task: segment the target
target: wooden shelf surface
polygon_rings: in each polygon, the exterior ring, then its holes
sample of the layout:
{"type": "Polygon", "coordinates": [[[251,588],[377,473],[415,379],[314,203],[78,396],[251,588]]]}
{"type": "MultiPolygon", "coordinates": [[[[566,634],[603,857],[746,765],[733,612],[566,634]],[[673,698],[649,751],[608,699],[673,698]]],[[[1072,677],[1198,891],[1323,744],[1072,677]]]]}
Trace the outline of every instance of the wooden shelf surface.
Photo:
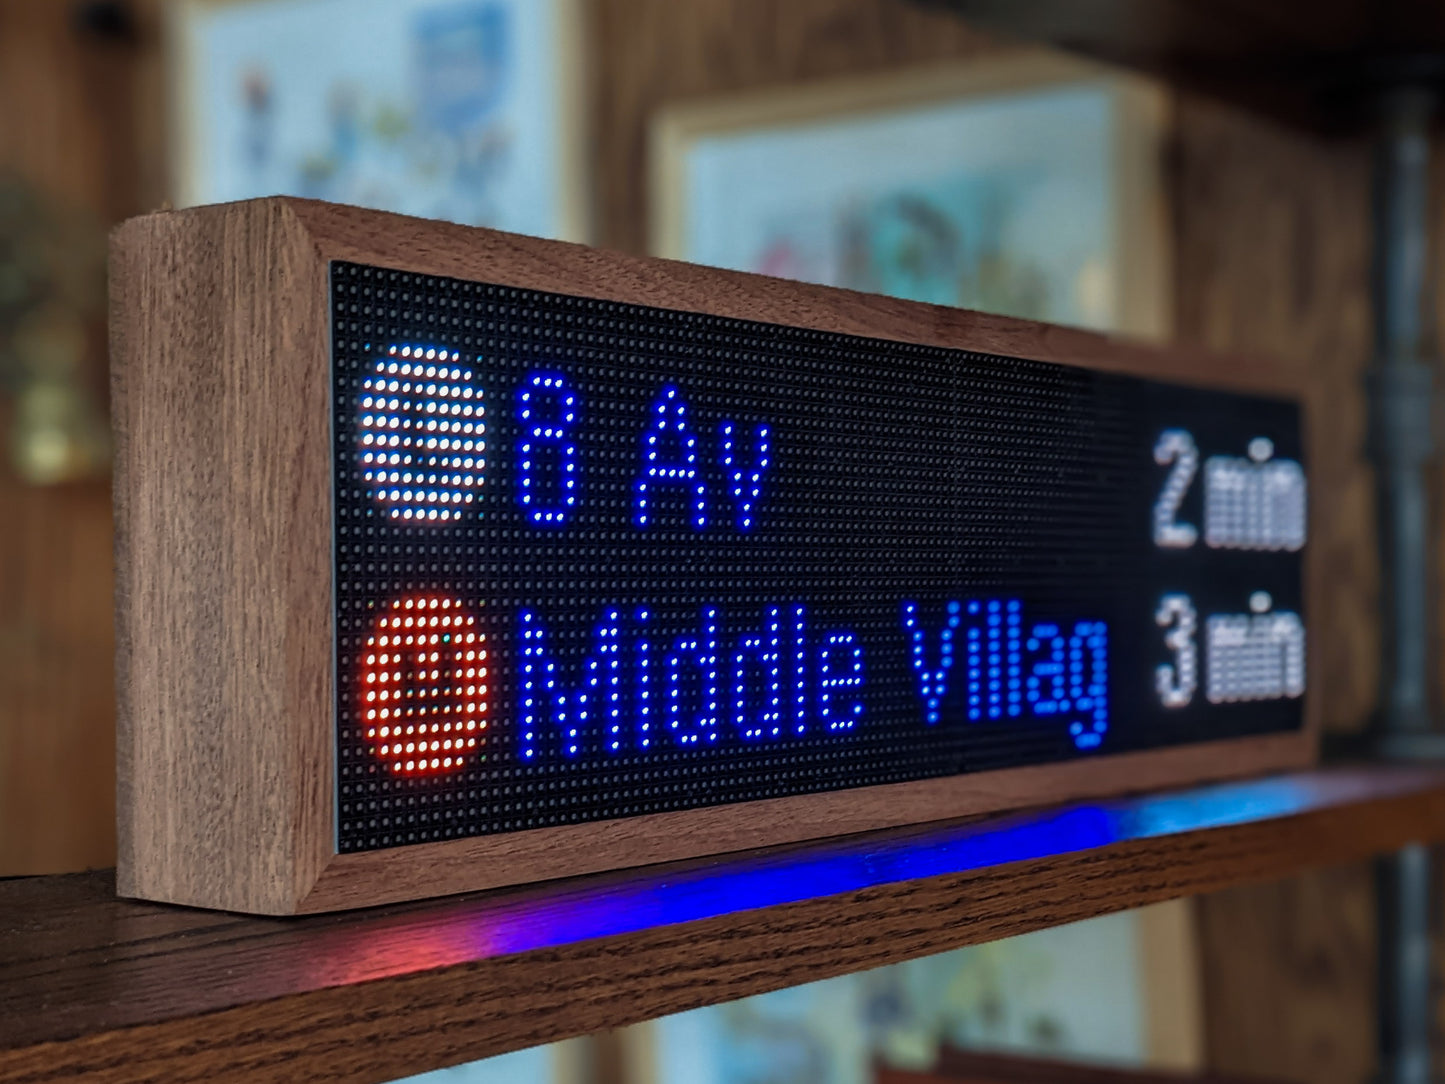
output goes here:
{"type": "Polygon", "coordinates": [[[1445,841],[1445,768],[1374,767],[1330,769],[822,841],[787,848],[387,908],[297,919],[263,919],[116,900],[109,873],[0,881],[0,1081],[298,1080],[382,1081],[517,1048],[1168,899],[1361,858],[1413,842],[1445,841]]]}

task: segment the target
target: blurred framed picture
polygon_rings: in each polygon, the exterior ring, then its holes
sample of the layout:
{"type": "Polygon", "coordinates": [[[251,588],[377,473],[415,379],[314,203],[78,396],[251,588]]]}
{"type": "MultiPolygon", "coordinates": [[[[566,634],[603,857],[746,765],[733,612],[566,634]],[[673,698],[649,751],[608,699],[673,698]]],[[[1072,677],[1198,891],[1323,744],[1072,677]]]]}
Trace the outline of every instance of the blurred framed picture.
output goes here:
{"type": "Polygon", "coordinates": [[[281,194],[309,197],[549,237],[583,240],[587,233],[582,196],[576,0],[174,0],[169,23],[174,197],[183,206],[281,194]]]}
{"type": "Polygon", "coordinates": [[[933,69],[680,105],[658,115],[651,134],[652,246],[659,255],[925,301],[1150,337],[1167,335],[1171,317],[1167,215],[1161,164],[1168,119],[1167,95],[1150,82],[1059,55],[1031,50],[998,54],[933,69]]]}
{"type": "Polygon", "coordinates": [[[887,1070],[933,1070],[949,1050],[1138,1067],[1182,1074],[1198,1073],[1204,1058],[1199,973],[1189,900],[1177,900],[930,956],[668,1016],[620,1031],[630,1082],[642,1084],[875,1084],[887,1070]]]}
{"type": "Polygon", "coordinates": [[[391,1084],[584,1084],[592,1079],[592,1068],[597,1056],[592,1038],[579,1037],[520,1050],[396,1080],[391,1084]]]}

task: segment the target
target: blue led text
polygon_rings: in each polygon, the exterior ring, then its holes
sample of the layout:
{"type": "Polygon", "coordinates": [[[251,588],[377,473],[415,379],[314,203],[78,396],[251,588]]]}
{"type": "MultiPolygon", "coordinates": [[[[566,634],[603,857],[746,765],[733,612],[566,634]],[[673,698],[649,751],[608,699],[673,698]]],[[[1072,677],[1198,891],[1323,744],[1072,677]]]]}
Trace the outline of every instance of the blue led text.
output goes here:
{"type": "Polygon", "coordinates": [[[946,690],[946,680],[953,661],[953,637],[961,621],[959,602],[950,602],[947,606],[947,616],[939,635],[939,646],[934,661],[927,660],[925,631],[917,620],[915,603],[904,603],[903,612],[904,625],[910,636],[912,666],[919,676],[920,694],[925,704],[925,719],[930,725],[939,722],[940,709],[946,690]]]}
{"type": "MultiPolygon", "coordinates": [[[[362,476],[391,519],[442,526],[482,512],[480,496],[487,464],[483,396],[461,354],[440,347],[391,346],[385,356],[376,359],[360,387],[356,419],[362,476]]],[[[638,436],[639,457],[628,516],[642,530],[659,526],[659,500],[664,494],[680,493],[686,522],[703,532],[714,519],[746,534],[757,524],[773,459],[773,427],[721,419],[715,435],[693,425],[682,389],[667,382],[649,405],[638,436]],[[713,515],[713,505],[731,503],[732,515],[713,515]]],[[[527,525],[550,531],[569,526],[581,505],[586,467],[581,439],[582,397],[566,374],[548,368],[527,372],[515,394],[514,493],[527,525]]]]}
{"type": "MultiPolygon", "coordinates": [[[[569,758],[670,746],[701,749],[727,742],[765,743],[808,734],[849,732],[864,718],[867,669],[863,643],[848,629],[811,630],[803,603],[764,606],[754,619],[724,614],[716,604],[701,606],[695,625],[680,634],[660,636],[646,606],[625,617],[620,609],[605,609],[594,627],[586,657],[561,660],[555,655],[544,616],[528,608],[519,612],[520,757],[526,762],[558,753],[569,758]]],[[[1071,624],[1025,620],[1020,600],[950,600],[934,621],[924,605],[902,603],[902,630],[924,724],[1012,722],[1058,723],[1080,751],[1101,746],[1109,725],[1107,626],[1098,620],[1071,624]]]]}
{"type": "MultiPolygon", "coordinates": [[[[708,528],[711,498],[699,440],[688,421],[688,407],[678,386],[666,384],[650,408],[649,421],[641,436],[638,471],[634,485],[634,523],[643,530],[655,524],[657,492],[664,487],[681,490],[687,502],[687,517],[696,531],[708,528]]],[[[746,427],[725,419],[718,428],[717,465],[722,475],[722,490],[732,503],[736,530],[747,533],[754,527],[764,488],[764,481],[770,467],[771,435],[769,425],[758,424],[748,433],[746,427]]]]}
{"type": "Polygon", "coordinates": [[[721,611],[715,606],[702,607],[696,629],[656,645],[646,607],[625,623],[620,610],[608,609],[595,627],[590,653],[576,665],[555,658],[542,616],[527,608],[520,612],[520,758],[529,762],[556,748],[566,757],[651,748],[660,738],[682,747],[708,747],[732,736],[745,742],[771,741],[808,732],[811,727],[832,731],[851,729],[864,712],[860,693],[865,677],[863,649],[851,631],[835,629],[811,638],[803,604],[766,607],[753,627],[724,633],[721,611]]]}
{"type": "Polygon", "coordinates": [[[1071,631],[1052,623],[1034,623],[1026,634],[1020,600],[948,601],[942,621],[931,632],[920,619],[916,603],[904,602],[902,615],[926,723],[939,722],[955,658],[958,629],[964,628],[964,717],[970,722],[1067,717],[1068,731],[1077,749],[1099,747],[1108,728],[1107,661],[1107,625],[1097,621],[1076,621],[1071,631]]]}
{"type": "Polygon", "coordinates": [[[650,505],[653,491],[660,486],[680,486],[692,496],[692,524],[700,531],[707,526],[707,487],[698,470],[697,440],[688,425],[686,417],[687,408],[676,385],[666,385],[654,403],[651,422],[642,435],[640,472],[636,482],[636,522],[639,527],[648,527],[650,520],[650,505]]]}
{"type": "Polygon", "coordinates": [[[828,636],[825,645],[819,651],[819,718],[831,730],[850,730],[864,709],[861,701],[847,695],[847,691],[859,688],[863,683],[863,650],[851,632],[838,632],[828,636]]]}
{"type": "Polygon", "coordinates": [[[533,372],[517,392],[517,414],[520,430],[515,456],[517,467],[517,496],[533,525],[557,527],[564,526],[578,503],[581,477],[579,452],[573,432],[577,419],[577,399],[561,373],[533,372]],[[544,472],[544,457],[552,469],[544,472]]]}
{"type": "Polygon", "coordinates": [[[758,425],[754,430],[751,466],[744,466],[739,453],[735,452],[734,423],[725,420],[720,427],[720,445],[722,466],[728,482],[728,492],[734,502],[736,529],[746,532],[752,528],[754,511],[761,497],[763,479],[768,467],[769,443],[769,431],[766,425],[758,425]]]}
{"type": "Polygon", "coordinates": [[[521,758],[528,761],[534,759],[549,727],[561,736],[562,748],[569,757],[578,755],[598,720],[603,722],[612,752],[620,748],[623,705],[621,696],[620,613],[611,610],[596,629],[594,651],[584,664],[582,673],[571,687],[565,684],[547,645],[547,630],[531,611],[523,610],[520,616],[521,648],[521,758]]]}

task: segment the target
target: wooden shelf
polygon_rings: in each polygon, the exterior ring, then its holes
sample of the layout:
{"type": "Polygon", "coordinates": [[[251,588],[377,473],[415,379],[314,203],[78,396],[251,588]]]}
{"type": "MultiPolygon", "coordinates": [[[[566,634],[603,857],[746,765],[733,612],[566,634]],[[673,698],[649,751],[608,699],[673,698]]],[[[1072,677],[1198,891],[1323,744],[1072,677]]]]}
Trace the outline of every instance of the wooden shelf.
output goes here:
{"type": "Polygon", "coordinates": [[[0,881],[0,1081],[297,1080],[381,1081],[517,1048],[1168,899],[1366,857],[1411,842],[1445,840],[1445,769],[1373,767],[1332,769],[817,842],[801,846],[397,907],[299,919],[261,919],[116,900],[109,873],[0,881]]]}

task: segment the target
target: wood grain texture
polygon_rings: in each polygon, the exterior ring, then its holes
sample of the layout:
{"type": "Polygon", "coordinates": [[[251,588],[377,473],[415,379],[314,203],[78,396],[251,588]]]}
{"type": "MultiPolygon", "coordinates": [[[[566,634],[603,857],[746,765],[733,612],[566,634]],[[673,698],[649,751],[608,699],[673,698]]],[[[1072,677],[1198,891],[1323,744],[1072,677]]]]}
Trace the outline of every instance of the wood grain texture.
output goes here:
{"type": "Polygon", "coordinates": [[[1445,771],[1375,768],[1327,771],[931,827],[386,910],[288,920],[246,918],[117,901],[103,875],[0,883],[0,1081],[225,1081],[374,1081],[1162,900],[1359,858],[1412,841],[1445,837],[1445,771]]]}
{"type": "Polygon", "coordinates": [[[1308,390],[1298,375],[1261,361],[1150,347],[1087,332],[309,201],[273,199],[149,216],[122,226],[115,238],[113,321],[116,383],[121,820],[120,891],[147,899],[269,913],[336,909],[491,887],[1074,798],[1300,766],[1313,759],[1315,706],[1306,731],[970,775],[443,842],[335,857],[329,517],[331,453],[326,415],[326,267],[335,260],[623,302],[1091,367],[1206,385],[1297,396],[1308,390]]]}
{"type": "Polygon", "coordinates": [[[190,215],[152,215],[121,226],[113,236],[111,277],[117,593],[118,805],[120,892],[251,910],[287,910],[314,880],[331,848],[330,818],[321,815],[332,745],[318,721],[331,718],[330,458],[325,269],[284,205],[272,202],[190,215]]]}
{"type": "Polygon", "coordinates": [[[1370,866],[1347,865],[1267,884],[1235,888],[1200,900],[1200,937],[1206,980],[1204,987],[1208,1065],[1221,1071],[1277,1075],[1317,1084],[1353,1084],[1370,1079],[1375,1069],[1375,917],[1370,866]]]}
{"type": "MultiPolygon", "coordinates": [[[[1366,458],[1367,413],[1362,389],[1371,351],[1368,298],[1369,148],[1358,142],[1323,143],[1187,96],[1179,105],[1176,224],[1179,293],[1176,310],[1180,336],[1219,350],[1266,351],[1316,384],[1320,391],[1314,417],[1327,438],[1313,446],[1312,470],[1328,482],[1312,487],[1312,499],[1329,501],[1329,511],[1310,522],[1319,589],[1312,597],[1320,650],[1310,678],[1320,690],[1326,731],[1359,731],[1371,718],[1378,686],[1378,573],[1372,472],[1366,458]]],[[[1198,900],[1207,1064],[1216,1070],[1284,1076],[1317,1084],[1355,1084],[1368,1077],[1375,1060],[1373,885],[1368,867],[1352,867],[1251,886],[1198,900]]]]}

